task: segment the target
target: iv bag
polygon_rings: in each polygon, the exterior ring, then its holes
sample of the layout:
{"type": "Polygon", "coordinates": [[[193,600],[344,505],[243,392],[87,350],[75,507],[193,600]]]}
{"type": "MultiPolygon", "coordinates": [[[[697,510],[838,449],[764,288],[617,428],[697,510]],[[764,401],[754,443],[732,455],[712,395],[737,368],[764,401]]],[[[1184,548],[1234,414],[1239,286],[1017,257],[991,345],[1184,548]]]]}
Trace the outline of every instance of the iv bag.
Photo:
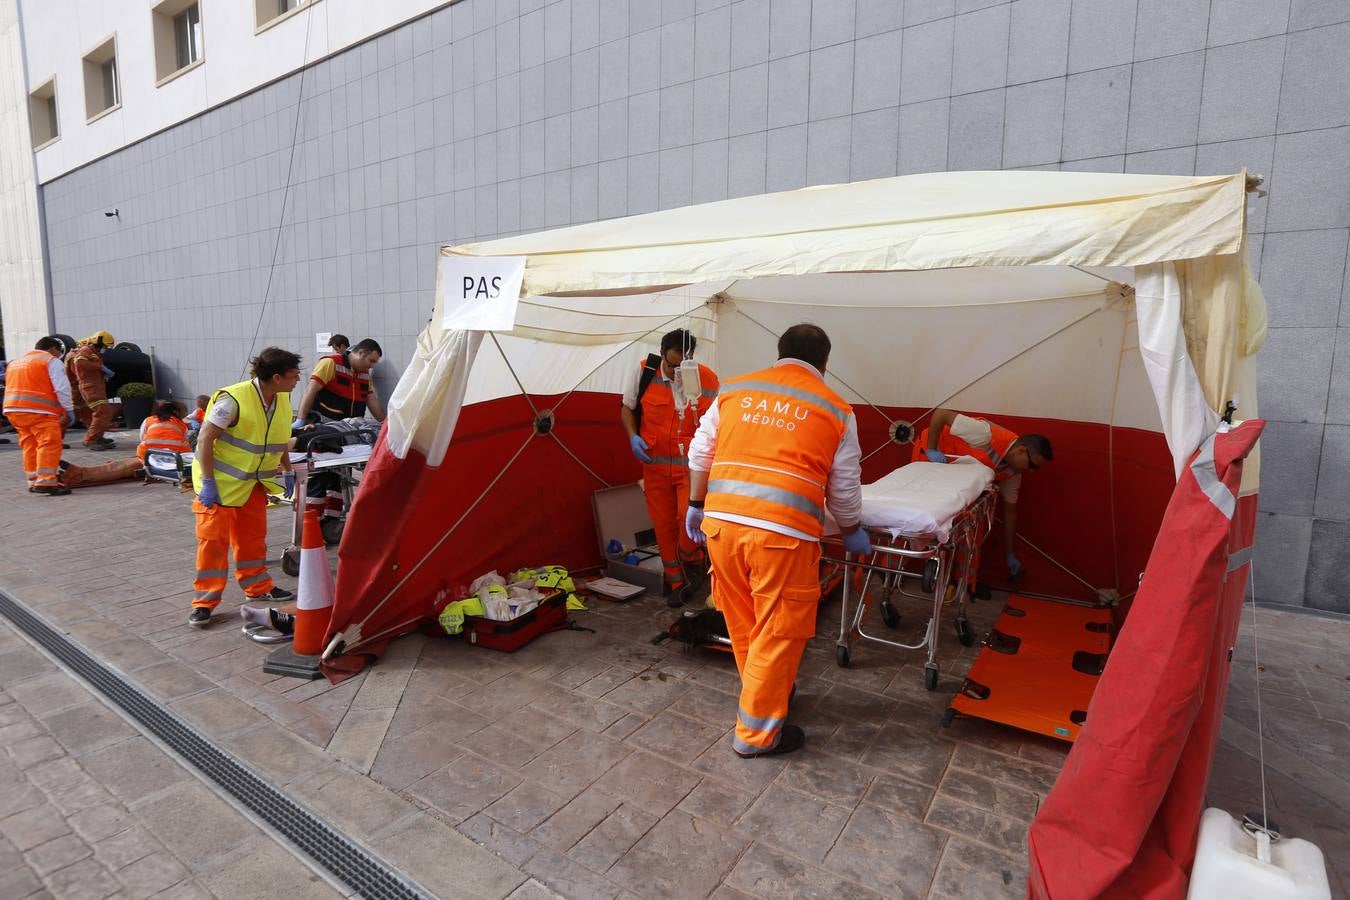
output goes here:
{"type": "Polygon", "coordinates": [[[701,387],[699,365],[695,360],[686,357],[681,363],[678,369],[679,396],[676,403],[681,408],[696,408],[701,394],[701,387]]]}

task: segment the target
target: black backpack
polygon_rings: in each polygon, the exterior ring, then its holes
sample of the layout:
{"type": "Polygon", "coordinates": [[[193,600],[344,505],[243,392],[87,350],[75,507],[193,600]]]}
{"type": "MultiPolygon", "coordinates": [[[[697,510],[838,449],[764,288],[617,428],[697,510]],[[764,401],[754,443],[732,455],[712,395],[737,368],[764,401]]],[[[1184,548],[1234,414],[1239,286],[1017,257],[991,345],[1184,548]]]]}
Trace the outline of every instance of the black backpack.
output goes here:
{"type": "Polygon", "coordinates": [[[642,369],[633,411],[636,427],[640,431],[642,420],[642,397],[656,375],[661,363],[661,357],[657,354],[648,354],[642,369]]]}

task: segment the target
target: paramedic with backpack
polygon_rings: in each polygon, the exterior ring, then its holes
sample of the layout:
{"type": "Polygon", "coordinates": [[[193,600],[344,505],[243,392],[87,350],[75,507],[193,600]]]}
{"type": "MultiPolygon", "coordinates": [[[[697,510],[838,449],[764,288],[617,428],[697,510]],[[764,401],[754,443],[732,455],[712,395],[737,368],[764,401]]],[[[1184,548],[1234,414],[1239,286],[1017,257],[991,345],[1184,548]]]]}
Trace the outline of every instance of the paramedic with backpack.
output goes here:
{"type": "Polygon", "coordinates": [[[826,333],[816,325],[798,324],[783,333],[778,342],[778,361],[773,367],[728,380],[700,425],[690,450],[691,489],[686,528],[691,538],[705,540],[713,569],[713,602],[724,615],[742,685],[732,749],[743,758],[785,753],[800,749],[805,739],[802,728],[785,723],[795,677],[807,641],[816,634],[821,540],[827,504],[840,529],[846,552],[870,554],[871,544],[862,526],[861,457],[856,420],[850,406],[822,380],[832,346],[826,333]]]}
{"type": "Polygon", "coordinates": [[[634,376],[622,399],[621,421],[627,433],[632,453],[643,465],[644,490],[649,514],[655,530],[668,590],[668,605],[675,607],[686,602],[701,581],[704,555],[683,529],[689,494],[688,448],[703,414],[709,409],[718,391],[718,378],[710,368],[698,363],[698,393],[691,397],[683,386],[682,362],[688,372],[697,341],[686,329],[677,329],[662,336],[659,355],[651,353],[634,376]],[[695,405],[684,406],[684,397],[695,405]]]}

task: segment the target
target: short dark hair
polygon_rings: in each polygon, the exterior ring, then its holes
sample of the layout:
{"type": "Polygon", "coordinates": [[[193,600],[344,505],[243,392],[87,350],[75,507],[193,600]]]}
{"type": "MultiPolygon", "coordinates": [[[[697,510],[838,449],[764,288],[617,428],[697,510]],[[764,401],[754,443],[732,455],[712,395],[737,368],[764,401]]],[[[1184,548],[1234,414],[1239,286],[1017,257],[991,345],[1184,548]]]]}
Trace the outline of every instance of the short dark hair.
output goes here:
{"type": "Polygon", "coordinates": [[[358,351],[373,352],[383,357],[383,352],[381,346],[373,339],[367,338],[358,342],[355,346],[351,347],[349,352],[356,352],[358,351]]]}
{"type": "Polygon", "coordinates": [[[37,341],[35,345],[35,349],[40,351],[49,352],[52,350],[57,350],[64,352],[66,349],[64,342],[59,338],[52,336],[44,336],[37,341]]]}
{"type": "Polygon", "coordinates": [[[668,351],[677,349],[687,355],[693,353],[697,344],[697,340],[687,329],[679,328],[666,333],[662,338],[660,345],[660,353],[663,357],[668,351]]]}
{"type": "Polygon", "coordinates": [[[1053,461],[1053,451],[1049,439],[1039,434],[1027,434],[1019,437],[1018,442],[1025,447],[1030,454],[1037,455],[1048,461],[1053,461]]]}
{"type": "Polygon", "coordinates": [[[182,404],[175,400],[167,399],[157,401],[153,411],[154,417],[160,421],[167,421],[172,418],[176,417],[181,419],[185,413],[185,409],[182,409],[182,404]]]}
{"type": "Polygon", "coordinates": [[[788,328],[778,339],[778,359],[789,358],[798,359],[808,363],[818,369],[823,369],[829,359],[831,348],[830,339],[823,329],[813,324],[801,323],[788,328]]]}
{"type": "Polygon", "coordinates": [[[209,395],[202,394],[196,396],[195,401],[197,404],[203,408],[209,403],[210,399],[209,395]]]}
{"type": "Polygon", "coordinates": [[[350,341],[345,335],[339,334],[332,334],[328,342],[329,347],[336,350],[344,348],[350,347],[350,341]]]}
{"type": "Polygon", "coordinates": [[[300,367],[301,359],[299,355],[289,351],[274,347],[267,347],[251,360],[252,370],[252,375],[262,382],[270,381],[273,376],[285,374],[300,367]]]}

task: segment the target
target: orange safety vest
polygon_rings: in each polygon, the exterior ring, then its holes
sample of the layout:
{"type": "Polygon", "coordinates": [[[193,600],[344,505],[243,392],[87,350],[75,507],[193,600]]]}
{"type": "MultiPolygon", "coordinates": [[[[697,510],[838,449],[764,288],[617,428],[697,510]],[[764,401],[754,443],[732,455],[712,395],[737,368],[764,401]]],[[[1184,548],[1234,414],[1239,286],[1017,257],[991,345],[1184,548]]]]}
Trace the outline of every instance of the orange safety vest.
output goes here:
{"type": "Polygon", "coordinates": [[[65,411],[60,402],[48,371],[48,365],[54,357],[45,351],[33,350],[6,366],[6,379],[3,406],[3,414],[18,413],[43,413],[64,416],[65,411]]]}
{"type": "MultiPolygon", "coordinates": [[[[938,449],[947,457],[970,456],[995,471],[995,477],[1000,480],[1011,478],[1019,473],[1003,465],[1007,452],[1018,439],[1018,435],[992,422],[979,419],[989,425],[991,432],[991,450],[987,452],[979,449],[952,434],[949,426],[944,426],[938,442],[938,449]]],[[[915,440],[914,460],[919,461],[926,459],[925,451],[931,429],[923,429],[915,440]]]]}
{"type": "Polygon", "coordinates": [[[718,397],[719,418],[714,459],[710,470],[705,509],[710,516],[720,512],[776,523],[819,538],[823,532],[826,490],[835,455],[846,430],[852,408],[811,371],[792,363],[733,378],[722,389],[718,397]]]}
{"type": "Polygon", "coordinates": [[[187,427],[180,419],[173,417],[166,421],[154,419],[146,427],[144,437],[137,449],[137,456],[144,461],[147,449],[160,449],[183,453],[189,452],[191,448],[187,440],[187,427]]]}
{"type": "Polygon", "coordinates": [[[687,450],[703,413],[709,409],[717,396],[718,380],[714,372],[706,366],[699,364],[701,394],[695,410],[686,409],[683,417],[679,416],[675,408],[673,382],[664,382],[659,371],[655,374],[641,398],[642,418],[639,434],[648,445],[648,453],[657,465],[687,465],[687,450]]]}
{"type": "Polygon", "coordinates": [[[334,362],[335,375],[329,382],[323,383],[315,401],[315,409],[323,418],[332,419],[359,418],[365,415],[367,401],[371,392],[371,375],[369,370],[357,374],[351,367],[348,353],[331,354],[328,358],[334,362]]]}

